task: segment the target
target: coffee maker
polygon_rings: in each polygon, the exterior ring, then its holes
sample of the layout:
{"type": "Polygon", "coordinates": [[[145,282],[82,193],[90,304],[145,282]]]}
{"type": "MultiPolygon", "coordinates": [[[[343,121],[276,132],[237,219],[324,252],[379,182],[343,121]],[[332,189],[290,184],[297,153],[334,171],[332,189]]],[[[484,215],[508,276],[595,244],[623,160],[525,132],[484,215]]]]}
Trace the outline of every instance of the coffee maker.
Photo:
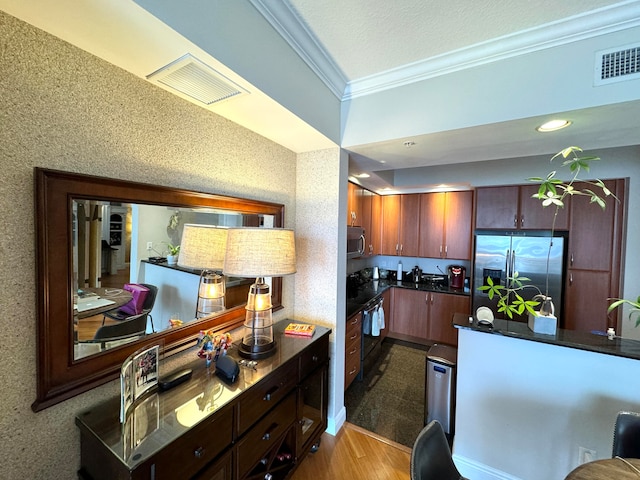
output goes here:
{"type": "Polygon", "coordinates": [[[448,268],[448,272],[449,288],[456,289],[463,289],[466,275],[466,269],[464,266],[456,265],[450,265],[448,268]]]}

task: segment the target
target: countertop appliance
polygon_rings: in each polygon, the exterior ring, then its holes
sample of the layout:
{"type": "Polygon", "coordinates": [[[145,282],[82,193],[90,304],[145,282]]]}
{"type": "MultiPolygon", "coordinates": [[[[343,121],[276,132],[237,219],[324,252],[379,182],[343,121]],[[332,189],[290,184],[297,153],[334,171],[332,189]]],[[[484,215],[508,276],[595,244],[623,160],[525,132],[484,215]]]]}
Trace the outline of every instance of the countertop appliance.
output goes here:
{"type": "Polygon", "coordinates": [[[450,265],[448,268],[448,273],[449,287],[455,289],[463,289],[466,275],[466,269],[464,266],[454,265],[450,265]]]}
{"type": "MultiPolygon", "coordinates": [[[[479,291],[478,288],[487,284],[487,278],[491,277],[494,284],[498,283],[505,285],[507,278],[517,271],[520,277],[526,277],[530,279],[527,284],[536,286],[543,294],[547,291],[547,258],[549,254],[548,296],[552,297],[557,318],[562,326],[562,298],[564,281],[566,249],[567,242],[564,234],[557,232],[552,239],[547,232],[536,232],[513,234],[509,232],[479,232],[475,236],[475,244],[473,280],[473,313],[481,306],[487,306],[492,310],[497,318],[506,318],[498,313],[496,296],[491,301],[485,292],[479,291]]],[[[519,293],[525,300],[529,300],[539,293],[537,289],[529,287],[519,293]]],[[[528,317],[523,315],[516,320],[526,321],[528,317]]]]}
{"type": "Polygon", "coordinates": [[[347,226],[347,258],[356,258],[360,257],[364,255],[365,247],[365,232],[364,228],[355,226],[347,226]]]}

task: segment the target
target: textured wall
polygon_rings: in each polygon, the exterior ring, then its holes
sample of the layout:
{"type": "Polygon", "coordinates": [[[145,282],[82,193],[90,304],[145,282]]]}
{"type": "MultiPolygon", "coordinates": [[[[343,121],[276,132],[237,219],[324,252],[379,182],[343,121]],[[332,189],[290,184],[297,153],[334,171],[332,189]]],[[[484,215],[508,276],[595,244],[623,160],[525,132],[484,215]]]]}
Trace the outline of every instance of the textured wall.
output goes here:
{"type": "MultiPolygon", "coordinates": [[[[286,226],[295,227],[296,158],[294,153],[224,119],[191,104],[16,19],[0,12],[0,145],[2,225],[0,240],[0,331],[0,359],[3,389],[0,399],[0,449],[3,457],[0,475],[3,479],[73,479],[79,464],[79,435],[73,421],[76,413],[119,391],[116,381],[38,413],[33,413],[29,407],[35,398],[35,352],[36,312],[33,204],[33,168],[37,166],[279,202],[286,205],[286,226]]],[[[292,315],[294,277],[285,278],[285,309],[279,316],[292,315]]],[[[172,363],[180,363],[184,358],[172,359],[172,363]]]]}

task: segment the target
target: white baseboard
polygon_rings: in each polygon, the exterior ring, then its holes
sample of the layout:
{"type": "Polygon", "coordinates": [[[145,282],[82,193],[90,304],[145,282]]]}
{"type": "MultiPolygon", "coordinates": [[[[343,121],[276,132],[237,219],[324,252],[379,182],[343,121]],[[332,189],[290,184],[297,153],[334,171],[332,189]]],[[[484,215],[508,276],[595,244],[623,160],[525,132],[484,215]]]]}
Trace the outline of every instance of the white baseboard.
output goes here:
{"type": "Polygon", "coordinates": [[[476,480],[522,480],[519,478],[511,475],[475,461],[468,458],[453,454],[453,459],[456,466],[462,475],[462,476],[476,480]]]}
{"type": "Polygon", "coordinates": [[[326,432],[334,436],[337,434],[346,420],[346,408],[343,406],[334,416],[328,418],[328,424],[326,432]]]}

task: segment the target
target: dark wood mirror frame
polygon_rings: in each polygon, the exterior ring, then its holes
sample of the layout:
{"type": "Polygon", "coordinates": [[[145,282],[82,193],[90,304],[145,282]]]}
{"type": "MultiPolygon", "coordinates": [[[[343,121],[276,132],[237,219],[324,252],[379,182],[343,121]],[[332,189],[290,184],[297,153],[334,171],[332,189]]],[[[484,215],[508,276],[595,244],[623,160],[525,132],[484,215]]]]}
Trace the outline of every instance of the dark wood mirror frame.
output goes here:
{"type": "MultiPolygon", "coordinates": [[[[273,215],[275,227],[283,227],[284,205],[250,200],[67,172],[35,168],[35,200],[37,267],[36,273],[37,295],[37,397],[32,406],[33,412],[41,410],[117,378],[124,360],[143,345],[158,341],[165,355],[176,353],[194,345],[199,331],[206,328],[229,330],[240,326],[244,319],[244,306],[238,306],[220,315],[190,322],[179,328],[151,334],[140,340],[95,355],[74,360],[73,313],[72,294],[72,200],[81,198],[116,202],[183,207],[209,207],[243,213],[273,215]]],[[[274,310],[281,308],[282,292],[282,278],[274,278],[272,289],[274,310]]]]}

